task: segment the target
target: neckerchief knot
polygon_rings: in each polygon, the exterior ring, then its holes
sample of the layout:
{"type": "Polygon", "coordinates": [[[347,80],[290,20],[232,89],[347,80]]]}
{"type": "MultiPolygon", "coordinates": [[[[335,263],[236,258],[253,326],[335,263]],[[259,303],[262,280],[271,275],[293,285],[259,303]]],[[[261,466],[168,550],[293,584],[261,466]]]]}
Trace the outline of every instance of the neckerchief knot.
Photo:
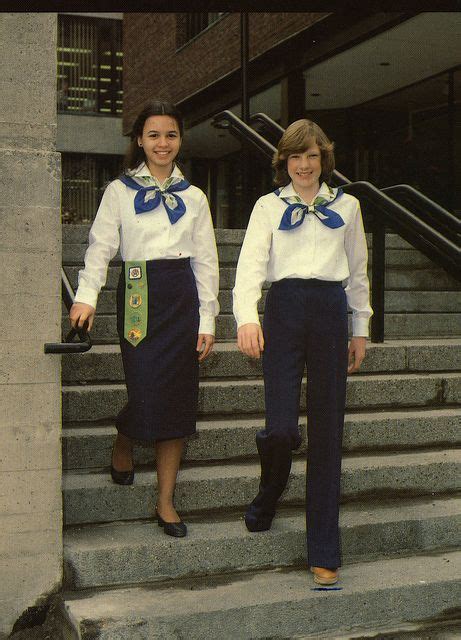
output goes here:
{"type": "Polygon", "coordinates": [[[134,201],[135,213],[140,214],[154,210],[159,206],[162,201],[167,212],[171,224],[175,224],[186,212],[186,206],[183,200],[176,193],[186,189],[191,185],[186,179],[178,179],[170,184],[167,188],[163,190],[158,186],[144,186],[140,184],[133,178],[123,174],[120,179],[125,185],[137,191],[134,201]]]}
{"type": "Polygon", "coordinates": [[[307,205],[300,202],[294,203],[290,203],[288,199],[280,196],[281,189],[277,189],[274,193],[278,196],[288,205],[284,212],[278,230],[290,230],[299,227],[303,222],[307,213],[312,213],[326,226],[332,229],[339,228],[345,224],[343,219],[339,214],[328,206],[338,199],[343,195],[342,189],[338,189],[337,193],[334,199],[330,201],[321,196],[316,197],[313,204],[307,205]]]}

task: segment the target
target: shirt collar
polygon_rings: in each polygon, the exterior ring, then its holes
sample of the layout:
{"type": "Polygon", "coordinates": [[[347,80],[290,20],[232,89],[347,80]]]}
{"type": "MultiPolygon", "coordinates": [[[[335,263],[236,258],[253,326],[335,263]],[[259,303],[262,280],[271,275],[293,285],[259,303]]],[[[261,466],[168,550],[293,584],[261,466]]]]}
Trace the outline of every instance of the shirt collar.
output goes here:
{"type": "Polygon", "coordinates": [[[337,189],[328,187],[328,185],[323,181],[319,190],[310,203],[306,203],[299,195],[295,190],[292,181],[289,184],[282,188],[279,194],[279,197],[284,198],[291,198],[295,201],[300,202],[304,204],[312,204],[317,197],[322,197],[329,201],[333,200],[336,194],[337,189]]]}
{"type": "Polygon", "coordinates": [[[182,173],[176,164],[174,164],[172,172],[169,177],[162,182],[153,176],[152,175],[146,163],[142,162],[130,175],[134,178],[147,178],[150,180],[145,183],[151,186],[153,185],[157,186],[161,189],[166,188],[168,181],[173,182],[173,178],[180,180],[185,179],[182,173]]]}

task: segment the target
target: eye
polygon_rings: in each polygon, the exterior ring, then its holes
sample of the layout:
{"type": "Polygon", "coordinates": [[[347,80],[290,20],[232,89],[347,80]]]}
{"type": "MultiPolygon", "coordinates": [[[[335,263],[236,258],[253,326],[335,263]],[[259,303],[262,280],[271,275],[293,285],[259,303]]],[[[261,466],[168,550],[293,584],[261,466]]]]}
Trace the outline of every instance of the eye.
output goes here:
{"type": "Polygon", "coordinates": [[[309,160],[315,160],[319,159],[320,155],[318,154],[309,154],[308,157],[309,160]]]}
{"type": "Polygon", "coordinates": [[[296,159],[300,157],[299,154],[291,154],[287,157],[290,159],[296,159]]]}

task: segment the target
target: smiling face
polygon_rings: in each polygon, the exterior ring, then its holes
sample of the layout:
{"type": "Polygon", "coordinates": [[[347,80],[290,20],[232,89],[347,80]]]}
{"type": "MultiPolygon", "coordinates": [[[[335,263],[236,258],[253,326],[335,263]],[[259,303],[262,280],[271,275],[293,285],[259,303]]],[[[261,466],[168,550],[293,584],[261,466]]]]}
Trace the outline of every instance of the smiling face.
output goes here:
{"type": "Polygon", "coordinates": [[[171,174],[174,161],[179,151],[181,144],[181,138],[178,123],[173,117],[165,115],[157,115],[148,117],[144,124],[142,135],[137,138],[139,145],[143,148],[148,167],[152,175],[162,180],[166,178],[171,174]]]}
{"type": "Polygon", "coordinates": [[[311,200],[316,194],[320,187],[320,177],[322,172],[321,155],[321,150],[317,144],[311,144],[305,151],[296,153],[289,154],[287,160],[287,172],[292,181],[295,191],[305,200],[311,200]]]}

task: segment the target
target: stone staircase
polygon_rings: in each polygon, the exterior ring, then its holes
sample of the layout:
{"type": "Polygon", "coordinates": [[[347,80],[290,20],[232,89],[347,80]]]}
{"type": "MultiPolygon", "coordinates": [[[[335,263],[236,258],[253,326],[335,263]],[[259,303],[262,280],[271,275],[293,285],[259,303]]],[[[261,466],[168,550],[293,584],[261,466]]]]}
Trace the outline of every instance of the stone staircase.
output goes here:
{"type": "MultiPolygon", "coordinates": [[[[342,484],[341,528],[344,565],[337,591],[318,591],[305,569],[305,528],[303,504],[305,485],[306,421],[301,412],[302,447],[294,462],[290,481],[271,531],[250,535],[243,524],[243,511],[258,489],[259,473],[254,437],[265,421],[261,364],[243,357],[235,347],[230,291],[243,232],[239,230],[217,230],[221,270],[219,340],[212,356],[201,368],[198,435],[189,440],[176,491],[176,505],[189,524],[189,536],[180,540],[166,537],[153,520],[155,493],[152,448],[141,445],[135,448],[136,478],[131,488],[112,484],[108,468],[114,432],[113,418],[126,399],[121,361],[115,335],[114,309],[117,266],[111,266],[106,290],[101,294],[92,350],[86,354],[63,356],[63,447],[64,557],[65,587],[60,613],[63,639],[112,640],[228,639],[349,638],[387,628],[402,629],[410,623],[418,629],[458,617],[461,598],[461,554],[455,550],[460,541],[461,510],[459,441],[461,409],[461,316],[461,286],[395,235],[387,237],[386,343],[370,346],[361,373],[348,379],[342,484]]],[[[64,227],[64,264],[74,286],[87,241],[88,227],[64,227]]]]}

